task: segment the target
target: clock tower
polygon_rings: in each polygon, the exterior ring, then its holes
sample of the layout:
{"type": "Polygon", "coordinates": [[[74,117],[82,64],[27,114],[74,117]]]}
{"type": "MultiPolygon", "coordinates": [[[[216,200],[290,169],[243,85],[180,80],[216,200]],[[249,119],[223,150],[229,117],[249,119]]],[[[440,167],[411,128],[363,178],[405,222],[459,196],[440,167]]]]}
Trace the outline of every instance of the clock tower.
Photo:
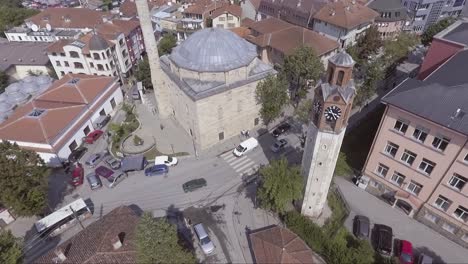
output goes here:
{"type": "Polygon", "coordinates": [[[328,67],[326,75],[317,85],[314,92],[312,121],[309,126],[302,161],[302,172],[306,179],[306,183],[304,197],[301,211],[303,215],[314,217],[319,217],[325,204],[338,157],[352,107],[352,103],[355,95],[355,88],[352,76],[353,67],[355,63],[350,55],[343,50],[329,59],[328,67]]]}

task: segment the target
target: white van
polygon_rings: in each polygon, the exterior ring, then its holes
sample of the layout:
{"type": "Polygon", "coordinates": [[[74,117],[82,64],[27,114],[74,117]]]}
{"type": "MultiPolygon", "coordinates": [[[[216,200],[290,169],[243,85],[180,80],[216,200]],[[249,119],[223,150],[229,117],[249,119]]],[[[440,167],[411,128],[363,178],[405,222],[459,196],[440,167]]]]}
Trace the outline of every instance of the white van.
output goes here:
{"type": "Polygon", "coordinates": [[[240,145],[233,150],[233,154],[238,157],[240,157],[246,153],[254,149],[258,146],[259,143],[258,142],[255,138],[252,137],[240,143],[240,145]]]}

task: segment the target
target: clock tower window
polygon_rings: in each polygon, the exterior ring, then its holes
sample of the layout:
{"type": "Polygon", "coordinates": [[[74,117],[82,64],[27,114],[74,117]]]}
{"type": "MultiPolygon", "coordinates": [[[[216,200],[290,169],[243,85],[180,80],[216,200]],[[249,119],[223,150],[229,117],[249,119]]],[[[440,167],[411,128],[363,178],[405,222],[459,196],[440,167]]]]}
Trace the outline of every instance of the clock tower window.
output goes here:
{"type": "Polygon", "coordinates": [[[342,86],[343,85],[343,81],[345,72],[342,70],[341,69],[338,73],[337,80],[336,84],[339,86],[342,86]]]}

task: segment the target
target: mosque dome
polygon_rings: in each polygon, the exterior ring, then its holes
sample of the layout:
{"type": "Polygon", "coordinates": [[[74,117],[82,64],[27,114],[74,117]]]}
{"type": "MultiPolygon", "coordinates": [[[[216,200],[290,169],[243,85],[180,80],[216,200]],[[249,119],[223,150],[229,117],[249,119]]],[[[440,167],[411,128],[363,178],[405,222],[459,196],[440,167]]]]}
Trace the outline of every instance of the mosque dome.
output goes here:
{"type": "Polygon", "coordinates": [[[257,56],[256,46],[248,42],[232,32],[224,29],[216,28],[208,28],[196,32],[189,37],[178,46],[174,48],[170,56],[173,63],[179,67],[190,70],[200,72],[224,72],[243,67],[251,63],[257,56]]]}

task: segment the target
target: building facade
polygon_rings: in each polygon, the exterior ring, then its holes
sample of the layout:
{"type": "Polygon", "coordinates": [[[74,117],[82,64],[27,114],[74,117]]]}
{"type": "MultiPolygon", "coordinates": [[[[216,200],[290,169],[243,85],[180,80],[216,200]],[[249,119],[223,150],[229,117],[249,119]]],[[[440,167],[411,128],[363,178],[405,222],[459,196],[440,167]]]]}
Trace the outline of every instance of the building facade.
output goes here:
{"type": "Polygon", "coordinates": [[[242,10],[240,6],[236,5],[227,5],[214,11],[213,12],[211,16],[212,20],[212,26],[214,27],[228,29],[239,27],[242,15],[242,10]]]}
{"type": "Polygon", "coordinates": [[[398,34],[409,26],[409,19],[406,8],[403,5],[400,0],[375,0],[366,5],[375,11],[379,13],[379,16],[375,18],[375,24],[377,28],[382,39],[390,39],[395,38],[398,34]]]}
{"type": "Polygon", "coordinates": [[[5,43],[0,43],[0,56],[2,59],[0,62],[0,70],[6,73],[11,80],[19,80],[31,74],[42,74],[49,75],[49,59],[47,56],[46,49],[49,44],[45,43],[3,42],[5,43]]]}

